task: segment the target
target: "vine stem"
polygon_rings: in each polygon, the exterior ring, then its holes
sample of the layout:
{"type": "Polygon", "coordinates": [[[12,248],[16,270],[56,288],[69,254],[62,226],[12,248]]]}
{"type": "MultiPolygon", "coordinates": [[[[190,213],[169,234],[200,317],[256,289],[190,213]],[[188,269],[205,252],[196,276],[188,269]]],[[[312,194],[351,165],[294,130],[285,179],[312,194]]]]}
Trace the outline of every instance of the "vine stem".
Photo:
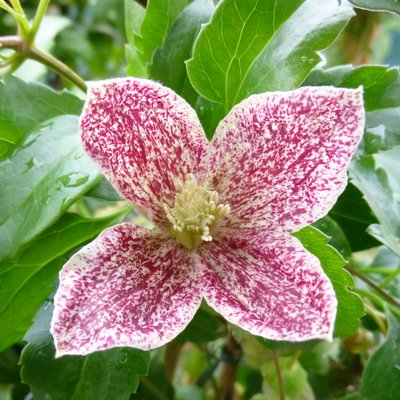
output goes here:
{"type": "Polygon", "coordinates": [[[271,353],[272,353],[272,357],[274,364],[277,376],[278,385],[279,391],[279,399],[281,400],[285,400],[285,393],[283,380],[281,370],[279,360],[276,351],[272,350],[271,353]]]}
{"type": "Polygon", "coordinates": [[[50,0],[40,0],[39,4],[37,8],[36,12],[28,37],[28,43],[32,44],[34,40],[37,32],[40,26],[42,20],[47,10],[50,0]]]}
{"type": "Polygon", "coordinates": [[[7,48],[12,49],[19,53],[22,57],[31,59],[39,62],[53,70],[76,85],[79,88],[86,93],[87,87],[85,81],[77,74],[66,65],[45,51],[27,43],[17,36],[5,36],[0,38],[0,48],[7,48]]]}
{"type": "Polygon", "coordinates": [[[183,346],[182,344],[173,342],[169,342],[165,347],[164,358],[164,364],[166,372],[167,377],[170,382],[173,383],[174,378],[179,359],[183,346]]]}
{"type": "Polygon", "coordinates": [[[345,267],[346,270],[364,282],[374,290],[384,299],[389,303],[395,306],[400,309],[400,302],[398,301],[373,282],[363,274],[359,271],[355,269],[348,264],[345,267]]]}
{"type": "Polygon", "coordinates": [[[240,345],[233,336],[231,331],[229,331],[228,338],[226,345],[223,352],[223,365],[221,373],[220,384],[220,393],[219,400],[234,400],[234,387],[238,365],[240,359],[242,354],[242,350],[240,345]]]}

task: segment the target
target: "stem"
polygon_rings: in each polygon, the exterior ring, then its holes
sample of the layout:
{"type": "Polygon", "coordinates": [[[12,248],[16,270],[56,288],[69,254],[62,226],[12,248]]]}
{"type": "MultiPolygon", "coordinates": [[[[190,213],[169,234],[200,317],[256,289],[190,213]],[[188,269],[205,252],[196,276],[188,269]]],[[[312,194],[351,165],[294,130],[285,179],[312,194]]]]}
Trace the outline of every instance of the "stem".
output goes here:
{"type": "Polygon", "coordinates": [[[25,38],[28,36],[30,29],[29,21],[26,17],[24,12],[20,4],[19,0],[10,0],[11,3],[13,7],[10,7],[5,1],[1,0],[0,0],[0,8],[2,8],[11,15],[13,16],[16,21],[17,22],[20,34],[25,38]]]}
{"type": "Polygon", "coordinates": [[[223,356],[224,361],[221,376],[220,396],[220,400],[234,400],[234,385],[236,378],[236,374],[238,365],[242,352],[241,346],[234,338],[230,331],[228,335],[228,340],[226,345],[224,349],[223,356]]]}
{"type": "Polygon", "coordinates": [[[42,20],[47,10],[50,0],[40,0],[30,31],[28,37],[27,42],[31,44],[34,40],[37,32],[40,26],[42,20]]]}
{"type": "Polygon", "coordinates": [[[277,376],[279,392],[279,399],[281,400],[285,400],[285,392],[280,365],[278,357],[275,350],[271,350],[273,360],[277,376]]]}
{"type": "Polygon", "coordinates": [[[382,289],[359,271],[353,268],[348,264],[345,267],[351,274],[357,277],[364,282],[374,290],[384,299],[389,303],[395,306],[400,309],[400,302],[399,302],[394,298],[382,289]]]}
{"type": "Polygon", "coordinates": [[[182,349],[183,345],[178,343],[172,342],[171,342],[166,345],[165,349],[164,358],[164,365],[166,370],[166,374],[169,381],[172,383],[174,378],[175,373],[178,363],[179,359],[182,349]]]}
{"type": "Polygon", "coordinates": [[[86,93],[87,87],[85,81],[67,66],[63,63],[48,53],[32,45],[32,47],[17,36],[6,36],[4,37],[0,37],[0,47],[12,49],[20,53],[22,57],[32,59],[39,62],[53,70],[76,85],[79,88],[86,93]]]}

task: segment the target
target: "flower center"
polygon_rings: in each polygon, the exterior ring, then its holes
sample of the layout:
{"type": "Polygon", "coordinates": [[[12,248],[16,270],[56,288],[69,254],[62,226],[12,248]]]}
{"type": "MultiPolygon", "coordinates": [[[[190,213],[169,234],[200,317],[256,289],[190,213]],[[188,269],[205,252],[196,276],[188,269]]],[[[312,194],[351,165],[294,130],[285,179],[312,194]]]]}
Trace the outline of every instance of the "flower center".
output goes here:
{"type": "Polygon", "coordinates": [[[207,189],[206,185],[199,185],[193,174],[188,174],[184,182],[177,185],[177,193],[175,197],[174,205],[171,209],[167,204],[163,204],[166,215],[171,224],[169,234],[180,244],[189,249],[197,248],[203,241],[211,241],[213,232],[216,226],[218,220],[227,215],[230,211],[230,206],[227,204],[218,204],[219,199],[218,192],[207,189]]]}

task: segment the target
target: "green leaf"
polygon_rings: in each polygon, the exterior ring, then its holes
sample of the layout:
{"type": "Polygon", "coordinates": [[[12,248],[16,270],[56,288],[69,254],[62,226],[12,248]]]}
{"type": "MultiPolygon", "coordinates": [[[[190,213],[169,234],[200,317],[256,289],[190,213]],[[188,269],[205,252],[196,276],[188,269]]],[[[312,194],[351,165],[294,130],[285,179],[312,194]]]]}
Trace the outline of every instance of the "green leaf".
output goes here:
{"type": "Polygon", "coordinates": [[[126,216],[128,210],[123,210],[108,217],[97,219],[85,219],[76,214],[65,213],[58,221],[24,249],[15,260],[3,263],[4,272],[0,273],[0,350],[6,348],[21,339],[30,326],[37,311],[50,293],[54,290],[55,280],[61,267],[67,260],[74,249],[93,238],[106,227],[119,222],[126,216]]]}
{"type": "Polygon", "coordinates": [[[141,26],[140,35],[135,35],[135,43],[141,56],[142,62],[146,65],[151,62],[153,54],[157,48],[161,47],[165,37],[174,20],[185,7],[189,4],[190,0],[149,0],[147,6],[146,11],[141,26]]]}
{"type": "Polygon", "coordinates": [[[195,44],[192,58],[187,65],[190,81],[199,94],[210,100],[223,104],[227,112],[234,104],[252,94],[276,90],[292,89],[300,85],[312,69],[321,59],[317,52],[329,46],[353,14],[352,8],[345,1],[340,4],[335,0],[326,1],[322,7],[319,0],[260,0],[256,1],[246,0],[239,2],[235,0],[226,0],[221,2],[210,22],[201,31],[195,44]]]}
{"type": "Polygon", "coordinates": [[[355,285],[352,276],[342,267],[347,263],[336,250],[327,244],[329,238],[311,225],[293,234],[293,236],[297,237],[306,249],[319,258],[322,268],[331,281],[337,297],[338,303],[338,307],[335,325],[335,335],[340,336],[348,336],[354,333],[357,329],[359,325],[359,320],[363,313],[364,309],[363,304],[359,296],[349,290],[355,285]]]}
{"type": "Polygon", "coordinates": [[[400,14],[400,4],[398,0],[348,0],[357,7],[369,10],[376,11],[387,11],[395,13],[400,14]]]}
{"type": "Polygon", "coordinates": [[[369,225],[377,223],[377,220],[363,197],[362,194],[353,184],[349,183],[330,212],[329,215],[338,223],[345,234],[350,244],[353,251],[358,251],[378,246],[379,242],[368,234],[366,231],[369,225]]]}
{"type": "Polygon", "coordinates": [[[90,197],[96,198],[109,201],[118,201],[123,200],[123,199],[116,190],[107,179],[103,176],[102,176],[99,181],[94,188],[93,188],[86,193],[85,196],[90,197]]]}
{"type": "Polygon", "coordinates": [[[56,116],[67,114],[73,114],[78,115],[81,113],[83,102],[75,96],[67,92],[58,93],[39,83],[28,83],[11,76],[5,76],[0,82],[0,160],[10,154],[16,147],[19,142],[38,125],[43,122],[56,116]]]}
{"type": "Polygon", "coordinates": [[[400,392],[400,351],[399,347],[400,339],[400,319],[388,311],[389,327],[389,334],[386,340],[374,353],[367,362],[361,379],[360,392],[360,400],[391,400],[397,400],[400,392]]]}
{"type": "Polygon", "coordinates": [[[125,54],[127,61],[127,74],[138,77],[146,77],[147,73],[146,69],[139,55],[135,40],[135,36],[140,35],[140,27],[145,14],[145,8],[134,0],[124,0],[125,12],[125,32],[128,43],[125,47],[125,54]]]}
{"type": "Polygon", "coordinates": [[[381,151],[388,150],[399,144],[400,146],[400,107],[395,108],[388,108],[367,113],[366,118],[366,131],[361,146],[362,154],[372,154],[381,151]]]}
{"type": "Polygon", "coordinates": [[[179,343],[183,343],[187,341],[192,342],[198,343],[202,343],[212,341],[216,339],[221,336],[221,325],[218,320],[216,316],[202,309],[199,309],[192,320],[186,328],[175,340],[179,343]]]}
{"type": "Polygon", "coordinates": [[[151,77],[161,82],[175,91],[191,103],[194,104],[198,96],[192,87],[187,77],[185,61],[190,58],[193,44],[201,25],[209,20],[214,10],[214,6],[212,0],[194,0],[177,17],[167,35],[161,48],[157,49],[154,54],[152,63],[149,67],[149,73],[151,77]]]}
{"type": "Polygon", "coordinates": [[[49,332],[49,328],[52,310],[52,305],[48,304],[39,311],[34,325],[25,337],[29,344],[24,348],[21,357],[22,368],[21,372],[22,380],[30,386],[35,399],[68,400],[85,400],[89,399],[104,400],[125,400],[129,399],[130,394],[136,391],[139,381],[138,375],[147,373],[149,362],[149,353],[130,348],[116,348],[105,351],[97,352],[84,357],[80,356],[66,356],[56,359],[54,357],[55,351],[52,338],[49,332]]]}
{"type": "MultiPolygon", "coordinates": [[[[25,139],[7,159],[0,162],[0,182],[2,189],[0,196],[0,261],[6,258],[14,258],[21,248],[55,221],[81,196],[94,185],[99,177],[98,169],[84,152],[81,146],[78,135],[78,117],[69,115],[56,117],[40,126],[25,139]]],[[[4,267],[0,265],[0,271],[4,271],[4,267]]]]}
{"type": "Polygon", "coordinates": [[[364,102],[366,111],[372,111],[387,108],[400,106],[400,77],[398,68],[388,68],[384,66],[363,66],[355,68],[351,66],[341,66],[324,70],[320,69],[314,70],[309,76],[304,85],[318,86],[327,85],[332,85],[337,87],[356,88],[363,85],[364,93],[364,102]]]}
{"type": "Polygon", "coordinates": [[[349,173],[353,184],[361,191],[380,223],[379,225],[375,224],[370,226],[369,233],[386,245],[393,251],[400,255],[400,181],[398,171],[400,171],[400,145],[391,150],[353,160],[350,166],[349,173]]]}

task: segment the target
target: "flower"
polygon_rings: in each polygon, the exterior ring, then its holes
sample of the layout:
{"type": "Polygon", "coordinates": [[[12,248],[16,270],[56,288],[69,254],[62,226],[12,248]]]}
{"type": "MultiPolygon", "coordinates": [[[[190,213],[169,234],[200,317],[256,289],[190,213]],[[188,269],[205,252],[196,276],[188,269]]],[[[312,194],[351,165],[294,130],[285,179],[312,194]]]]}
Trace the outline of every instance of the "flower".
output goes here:
{"type": "Polygon", "coordinates": [[[186,102],[171,90],[149,80],[126,78],[92,83],[80,122],[83,146],[118,191],[156,226],[151,230],[125,223],[106,229],[98,238],[75,254],[60,271],[60,285],[54,300],[55,308],[51,325],[58,356],[65,354],[84,354],[117,346],[129,346],[147,350],[167,343],[183,330],[193,317],[203,298],[228,321],[256,335],[275,340],[301,341],[316,338],[331,339],[337,306],[335,293],[317,258],[306,251],[291,233],[315,221],[326,214],[347,184],[346,170],[363,132],[364,116],[361,89],[354,90],[329,87],[305,87],[289,92],[276,92],[254,95],[236,105],[220,123],[212,141],[208,142],[195,112],[186,102]]]}

